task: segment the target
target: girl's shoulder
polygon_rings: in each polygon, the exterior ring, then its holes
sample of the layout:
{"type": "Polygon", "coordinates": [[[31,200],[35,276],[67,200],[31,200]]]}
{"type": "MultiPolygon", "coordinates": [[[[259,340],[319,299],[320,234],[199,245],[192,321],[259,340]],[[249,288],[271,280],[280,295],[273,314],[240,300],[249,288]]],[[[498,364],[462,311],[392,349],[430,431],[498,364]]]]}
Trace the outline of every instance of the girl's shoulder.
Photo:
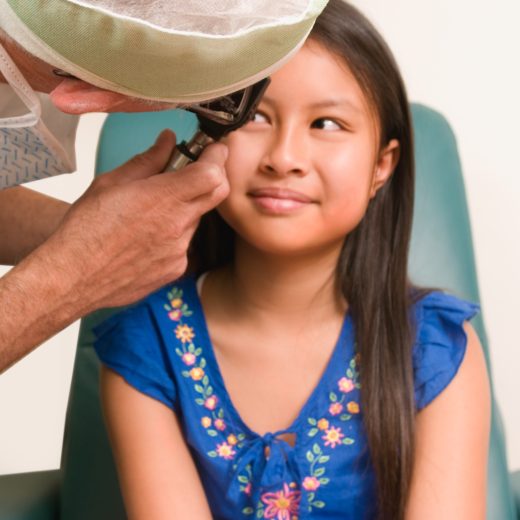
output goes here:
{"type": "Polygon", "coordinates": [[[414,322],[415,338],[413,350],[413,363],[415,396],[417,411],[423,408],[445,389],[457,373],[465,355],[468,339],[463,325],[475,316],[479,310],[478,305],[449,294],[439,291],[432,291],[421,297],[414,305],[414,322]]]}

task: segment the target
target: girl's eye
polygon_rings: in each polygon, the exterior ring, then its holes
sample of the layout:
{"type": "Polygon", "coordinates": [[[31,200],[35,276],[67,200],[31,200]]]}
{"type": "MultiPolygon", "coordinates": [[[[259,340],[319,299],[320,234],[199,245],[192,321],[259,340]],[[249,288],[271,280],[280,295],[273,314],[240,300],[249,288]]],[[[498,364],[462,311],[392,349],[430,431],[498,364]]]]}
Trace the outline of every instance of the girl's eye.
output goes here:
{"type": "Polygon", "coordinates": [[[263,113],[256,111],[251,121],[255,123],[266,123],[268,122],[268,118],[263,113]]]}
{"type": "Polygon", "coordinates": [[[312,128],[329,131],[340,130],[342,128],[339,123],[338,123],[332,119],[328,118],[320,118],[312,122],[311,127],[312,128]]]}

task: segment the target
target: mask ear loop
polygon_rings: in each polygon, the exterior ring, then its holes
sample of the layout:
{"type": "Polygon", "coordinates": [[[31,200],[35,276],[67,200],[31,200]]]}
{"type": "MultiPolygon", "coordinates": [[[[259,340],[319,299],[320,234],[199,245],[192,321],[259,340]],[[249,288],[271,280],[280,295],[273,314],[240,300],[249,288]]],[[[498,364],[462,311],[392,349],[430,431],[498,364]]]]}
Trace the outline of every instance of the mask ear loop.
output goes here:
{"type": "Polygon", "coordinates": [[[38,97],[27,81],[23,76],[16,65],[2,45],[0,43],[0,70],[7,82],[11,87],[30,112],[21,116],[10,117],[6,118],[0,118],[0,127],[9,128],[16,128],[33,126],[37,124],[41,117],[41,104],[38,97]]]}

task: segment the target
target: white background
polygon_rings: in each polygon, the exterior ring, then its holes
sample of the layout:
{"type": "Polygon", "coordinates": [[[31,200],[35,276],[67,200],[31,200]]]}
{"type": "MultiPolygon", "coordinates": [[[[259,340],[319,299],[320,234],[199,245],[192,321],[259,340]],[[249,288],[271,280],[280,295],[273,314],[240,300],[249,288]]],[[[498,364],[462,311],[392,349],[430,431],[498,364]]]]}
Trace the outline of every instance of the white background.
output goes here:
{"type": "MultiPolygon", "coordinates": [[[[520,468],[520,409],[518,405],[520,356],[517,330],[520,290],[520,247],[518,230],[520,221],[520,171],[518,154],[520,110],[519,94],[520,90],[520,2],[516,0],[495,0],[492,4],[483,0],[356,0],[356,4],[372,19],[386,37],[400,64],[408,87],[411,100],[425,103],[442,112],[452,124],[458,138],[469,202],[483,307],[490,344],[496,395],[504,417],[510,468],[520,468]]],[[[76,324],[54,338],[0,377],[0,474],[55,468],[59,466],[65,412],[78,328],[76,324]]],[[[73,175],[39,182],[35,185],[43,191],[71,201],[82,193],[91,180],[94,164],[94,151],[103,115],[89,115],[80,124],[77,142],[79,171],[73,175]]]]}

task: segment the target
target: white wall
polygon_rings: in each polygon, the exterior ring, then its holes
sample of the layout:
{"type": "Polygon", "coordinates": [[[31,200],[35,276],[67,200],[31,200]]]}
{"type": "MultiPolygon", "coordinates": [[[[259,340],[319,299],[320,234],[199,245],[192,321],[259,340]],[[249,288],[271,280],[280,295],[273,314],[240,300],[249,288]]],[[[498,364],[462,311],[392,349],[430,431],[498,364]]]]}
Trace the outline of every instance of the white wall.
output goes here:
{"type": "MultiPolygon", "coordinates": [[[[425,103],[445,113],[458,137],[469,200],[481,293],[491,349],[496,394],[504,416],[511,468],[520,468],[520,408],[517,403],[520,392],[520,348],[515,325],[519,308],[520,278],[516,267],[520,265],[520,242],[517,237],[520,220],[520,171],[517,149],[519,139],[520,103],[517,96],[520,91],[519,53],[520,47],[520,2],[516,0],[497,0],[492,4],[483,0],[356,0],[356,4],[370,16],[388,40],[401,66],[412,100],[425,103]]],[[[78,326],[72,326],[0,377],[0,474],[58,467],[65,409],[73,359],[73,348],[78,326]]],[[[73,201],[87,186],[93,172],[93,151],[102,116],[94,115],[82,120],[78,137],[80,173],[38,183],[49,193],[73,201]]]]}

